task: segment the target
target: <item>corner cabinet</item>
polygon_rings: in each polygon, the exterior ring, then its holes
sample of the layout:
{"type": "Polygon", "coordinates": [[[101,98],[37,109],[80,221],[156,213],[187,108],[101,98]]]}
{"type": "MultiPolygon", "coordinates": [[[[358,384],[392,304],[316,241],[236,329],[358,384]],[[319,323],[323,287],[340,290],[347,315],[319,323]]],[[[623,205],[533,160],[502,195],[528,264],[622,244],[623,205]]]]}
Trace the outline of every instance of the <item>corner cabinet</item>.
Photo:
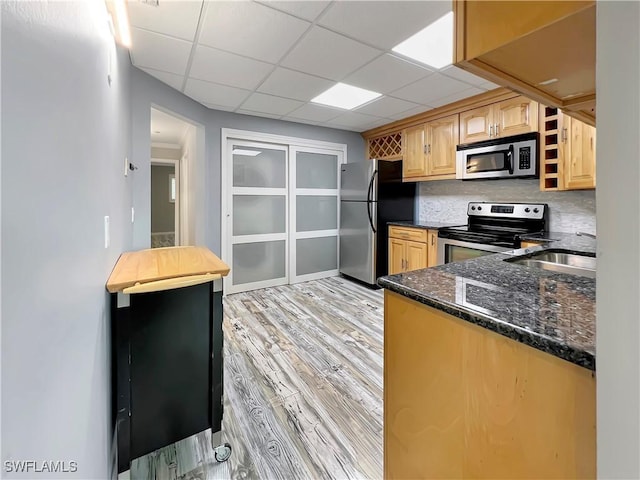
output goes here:
{"type": "Polygon", "coordinates": [[[525,133],[538,131],[538,103],[522,96],[510,99],[464,112],[460,114],[460,143],[465,144],[480,141],[517,135],[525,133]]]}
{"type": "Polygon", "coordinates": [[[389,226],[388,271],[390,275],[429,267],[437,265],[437,230],[427,230],[420,228],[389,226]]]}
{"type": "Polygon", "coordinates": [[[440,179],[455,178],[456,168],[456,149],[459,139],[459,117],[457,114],[405,129],[404,135],[403,177],[404,181],[419,181],[440,179]]]}
{"type": "Polygon", "coordinates": [[[542,106],[540,110],[542,130],[541,135],[540,189],[544,191],[565,190],[592,189],[596,188],[596,128],[569,116],[557,108],[542,106]]]}

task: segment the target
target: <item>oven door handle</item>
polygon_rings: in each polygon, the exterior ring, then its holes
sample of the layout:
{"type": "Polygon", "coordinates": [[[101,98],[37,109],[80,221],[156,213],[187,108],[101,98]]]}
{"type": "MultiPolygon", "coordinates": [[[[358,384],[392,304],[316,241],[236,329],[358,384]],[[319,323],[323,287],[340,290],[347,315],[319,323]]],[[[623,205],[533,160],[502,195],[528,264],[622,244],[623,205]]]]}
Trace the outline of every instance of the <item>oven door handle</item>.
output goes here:
{"type": "Polygon", "coordinates": [[[510,175],[513,175],[514,171],[514,147],[512,143],[509,147],[507,155],[508,170],[510,175]]]}

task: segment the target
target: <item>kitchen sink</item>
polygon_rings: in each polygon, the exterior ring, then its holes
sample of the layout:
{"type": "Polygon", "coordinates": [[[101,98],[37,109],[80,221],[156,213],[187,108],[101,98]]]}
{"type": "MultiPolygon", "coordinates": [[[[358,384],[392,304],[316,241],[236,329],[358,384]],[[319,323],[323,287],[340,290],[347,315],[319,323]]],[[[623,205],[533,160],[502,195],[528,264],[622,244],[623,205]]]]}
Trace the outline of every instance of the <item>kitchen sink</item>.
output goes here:
{"type": "Polygon", "coordinates": [[[506,260],[509,262],[536,268],[562,273],[592,278],[596,278],[596,258],[592,256],[584,255],[558,250],[548,250],[529,255],[506,260]]]}

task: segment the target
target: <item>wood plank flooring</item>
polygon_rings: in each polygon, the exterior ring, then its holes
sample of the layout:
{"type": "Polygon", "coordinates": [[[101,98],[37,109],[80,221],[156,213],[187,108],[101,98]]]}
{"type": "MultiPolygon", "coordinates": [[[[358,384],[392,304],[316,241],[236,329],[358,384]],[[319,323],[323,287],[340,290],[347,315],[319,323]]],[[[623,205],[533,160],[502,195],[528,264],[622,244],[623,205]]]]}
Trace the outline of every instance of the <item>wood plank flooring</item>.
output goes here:
{"type": "Polygon", "coordinates": [[[225,317],[224,414],[222,436],[234,449],[228,462],[219,464],[214,460],[209,431],[202,433],[133,461],[129,478],[154,480],[255,479],[382,479],[382,391],[383,303],[382,291],[371,290],[340,277],[231,295],[224,300],[225,317]]]}

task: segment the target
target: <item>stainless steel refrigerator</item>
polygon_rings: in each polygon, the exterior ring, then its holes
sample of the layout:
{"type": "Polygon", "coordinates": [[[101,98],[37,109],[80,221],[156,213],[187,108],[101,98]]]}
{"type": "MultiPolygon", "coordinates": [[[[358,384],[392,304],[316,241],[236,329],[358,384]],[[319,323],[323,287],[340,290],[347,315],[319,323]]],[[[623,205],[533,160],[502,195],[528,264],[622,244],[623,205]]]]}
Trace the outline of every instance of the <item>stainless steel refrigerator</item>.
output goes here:
{"type": "Polygon", "coordinates": [[[388,221],[414,221],[416,183],[402,183],[402,161],[367,160],[362,162],[342,164],[341,168],[340,217],[340,259],[339,270],[342,274],[370,285],[375,285],[378,277],[386,275],[388,271],[388,221]]]}

